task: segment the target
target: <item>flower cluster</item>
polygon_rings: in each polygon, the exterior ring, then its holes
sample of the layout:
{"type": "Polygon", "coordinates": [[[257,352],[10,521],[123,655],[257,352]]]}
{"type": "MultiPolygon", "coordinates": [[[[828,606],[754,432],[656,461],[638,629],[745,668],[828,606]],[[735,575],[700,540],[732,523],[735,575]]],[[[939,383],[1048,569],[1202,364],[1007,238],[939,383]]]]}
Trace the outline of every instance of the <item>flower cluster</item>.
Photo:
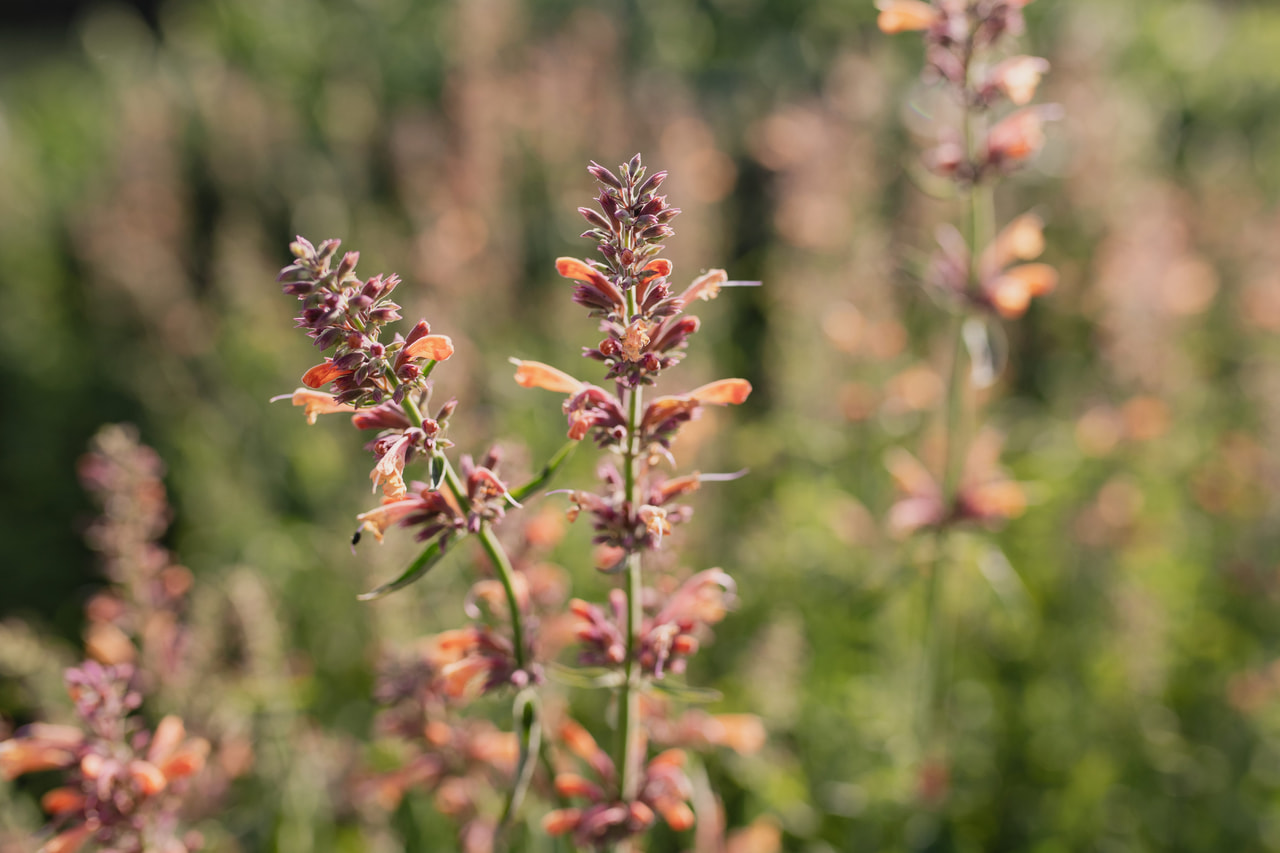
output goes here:
{"type": "MultiPolygon", "coordinates": [[[[1041,77],[1049,68],[1046,59],[1024,55],[1003,56],[1005,40],[1024,31],[1022,9],[1031,0],[882,0],[879,24],[884,32],[923,31],[926,48],[925,81],[940,83],[962,109],[958,125],[940,127],[938,144],[924,155],[927,167],[954,182],[959,194],[969,201],[966,228],[943,224],[937,232],[939,246],[926,269],[926,284],[945,294],[962,322],[969,314],[1015,320],[1026,312],[1032,299],[1055,290],[1059,274],[1048,264],[1031,262],[1044,251],[1043,221],[1033,213],[1023,213],[995,232],[992,195],[995,178],[1030,159],[1044,144],[1043,121],[1058,115],[1056,106],[1030,106],[1041,77]],[[1002,117],[996,117],[1004,101],[1014,108],[1002,117]]],[[[1021,486],[1005,477],[996,464],[1000,439],[984,432],[966,454],[950,446],[939,478],[903,450],[891,452],[886,461],[902,495],[890,513],[890,528],[898,535],[972,520],[989,526],[1020,514],[1026,505],[1021,486]]],[[[948,396],[950,413],[961,411],[962,378],[957,355],[948,396]]],[[[977,329],[977,337],[986,337],[982,323],[957,326],[958,339],[977,329]]],[[[958,444],[953,433],[947,442],[958,444]]]]}
{"type": "Polygon", "coordinates": [[[559,259],[556,270],[576,283],[572,298],[597,318],[605,338],[582,354],[606,365],[604,385],[590,384],[543,363],[515,360],[517,383],[563,394],[570,443],[529,482],[513,489],[498,475],[499,455],[461,456],[456,471],[443,451],[452,445],[443,436],[456,402],[450,401],[429,418],[422,414],[434,365],[452,354],[452,344],[420,322],[404,340],[379,341],[381,327],[400,316],[388,296],[399,280],[394,276],[359,280],[352,252],[331,269],[338,241],[315,246],[300,238],[292,247],[297,262],[281,271],[284,289],[305,303],[298,322],[330,357],[307,372],[292,399],[312,423],[320,413],[349,412],[355,428],[378,431],[368,447],[376,459],[370,478],[383,495],[380,505],[359,515],[356,542],[366,531],[380,542],[393,525],[411,529],[426,549],[402,576],[365,597],[375,597],[418,579],[458,538],[476,537],[484,549],[490,575],[475,582],[464,607],[472,622],[428,637],[409,664],[390,669],[378,691],[391,706],[379,719],[384,731],[409,742],[415,756],[395,771],[372,774],[364,785],[372,800],[390,808],[411,785],[433,790],[439,808],[464,824],[459,844],[467,851],[487,850],[500,843],[529,789],[560,799],[586,797],[588,806],[555,811],[544,824],[552,833],[571,833],[581,844],[598,847],[644,832],[660,814],[674,830],[692,826],[691,788],[679,749],[648,759],[648,729],[704,746],[729,742],[711,718],[670,719],[665,704],[642,715],[641,700],[650,685],[685,669],[686,661],[732,601],[734,582],[719,568],[696,573],[683,584],[642,582],[640,555],[657,548],[692,511],[680,502],[707,481],[731,479],[739,475],[668,474],[675,436],[706,407],[743,403],[752,389],[744,379],[718,380],[681,394],[644,399],[643,392],[680,361],[700,322],[686,310],[732,284],[723,270],[705,272],[677,294],[671,290],[672,264],[660,255],[677,211],[657,192],[667,173],[647,175],[638,155],[615,173],[593,163],[589,171],[599,181],[598,209],[581,208],[603,260],[559,259]],[[513,560],[493,531],[511,508],[545,485],[572,448],[588,437],[613,458],[600,466],[601,491],[570,490],[569,521],[586,512],[595,530],[598,568],[627,573],[627,586],[611,594],[609,612],[580,600],[568,605],[564,572],[537,556],[559,535],[537,517],[525,524],[525,547],[513,560]],[[602,678],[565,669],[569,678],[620,691],[622,745],[616,760],[604,753],[581,725],[568,720],[545,748],[541,691],[548,662],[576,641],[580,662],[607,670],[602,678]],[[515,692],[515,734],[501,735],[489,725],[455,721],[455,710],[478,695],[515,692]],[[599,778],[599,785],[570,774],[547,773],[556,743],[588,763],[599,778]],[[508,790],[501,818],[481,791],[485,783],[508,790]],[[417,457],[426,460],[422,481],[406,481],[406,469],[417,457]]]}
{"type": "MultiPolygon", "coordinates": [[[[643,673],[660,680],[667,671],[679,674],[684,672],[687,658],[699,649],[699,633],[722,619],[731,603],[735,585],[731,577],[719,569],[710,569],[694,575],[658,606],[659,597],[656,590],[646,589],[646,603],[653,603],[639,629],[638,660],[643,673]]],[[[626,660],[627,600],[622,590],[612,590],[607,609],[575,598],[569,606],[578,621],[577,636],[582,645],[579,662],[589,665],[617,665],[626,660]]]]}
{"type": "Polygon", "coordinates": [[[201,738],[188,738],[181,718],[167,716],[149,733],[131,713],[141,705],[141,695],[132,685],[134,670],[131,665],[104,666],[92,661],[67,672],[66,681],[83,727],[33,724],[0,744],[0,773],[10,779],[35,771],[62,770],[68,773],[66,784],[46,792],[40,804],[51,817],[54,835],[42,849],[48,853],[73,853],[91,841],[103,848],[128,853],[184,853],[202,846],[198,833],[179,835],[178,816],[185,780],[203,768],[210,744],[201,738]]]}
{"type": "MultiPolygon", "coordinates": [[[[1058,105],[1030,105],[1040,80],[1050,66],[1044,58],[1018,54],[991,61],[1007,36],[1020,34],[1024,27],[1022,9],[1030,0],[881,0],[879,24],[886,33],[923,30],[926,49],[925,80],[940,81],[964,109],[964,125],[940,127],[937,144],[924,155],[925,164],[933,173],[952,180],[964,190],[1020,167],[1041,149],[1045,141],[1044,122],[1060,117],[1058,105]],[[1003,101],[1017,108],[992,121],[1003,101]]],[[[929,283],[972,307],[988,310],[1008,319],[1022,316],[1032,298],[1052,291],[1057,283],[1057,273],[1045,264],[1012,264],[1033,259],[1043,251],[1042,222],[1034,214],[1025,214],[1014,221],[977,253],[955,227],[946,226],[939,230],[939,248],[930,266],[929,283]]]]}
{"type": "Polygon", "coordinates": [[[568,490],[570,522],[586,513],[593,528],[597,569],[627,578],[603,606],[576,599],[570,603],[581,662],[599,685],[619,691],[619,754],[611,758],[580,725],[571,721],[560,728],[559,744],[594,770],[595,782],[573,773],[559,773],[554,784],[560,796],[588,800],[588,805],[553,811],[543,823],[550,834],[571,834],[577,844],[599,849],[646,831],[660,814],[675,831],[687,829],[693,822],[683,753],[676,749],[649,759],[647,726],[663,726],[666,715],[645,721],[641,699],[671,674],[681,674],[709,626],[722,618],[735,590],[733,580],[719,568],[696,573],[676,589],[663,577],[644,583],[642,556],[660,547],[676,525],[689,519],[692,509],[680,502],[707,480],[730,479],[736,475],[668,474],[676,464],[672,445],[681,428],[700,415],[705,407],[742,404],[752,389],[744,379],[721,379],[684,393],[646,398],[643,391],[683,357],[691,336],[700,329],[699,319],[686,313],[697,301],[712,299],[730,282],[724,270],[707,271],[678,293],[671,292],[672,263],[659,256],[676,210],[655,194],[667,173],[648,174],[638,155],[614,172],[592,162],[589,171],[599,183],[598,208],[579,209],[592,227],[582,236],[596,240],[602,261],[559,258],[556,270],[577,283],[572,297],[598,318],[605,338],[582,354],[607,365],[605,379],[612,387],[591,384],[544,363],[515,360],[517,384],[566,395],[563,408],[571,441],[589,438],[611,457],[599,465],[600,490],[568,490]]]}
{"type": "MultiPolygon", "coordinates": [[[[979,408],[965,400],[972,387],[991,385],[999,371],[993,360],[992,331],[998,320],[1014,320],[1026,313],[1033,298],[1049,293],[1057,286],[1057,272],[1047,264],[1031,262],[1045,250],[1042,220],[1028,212],[996,230],[994,188],[998,179],[1029,161],[1045,144],[1044,123],[1060,114],[1056,106],[1030,104],[1049,62],[1039,57],[1006,54],[1006,40],[1024,31],[1023,9],[1031,0],[879,0],[879,25],[884,32],[922,31],[925,45],[924,82],[938,85],[953,103],[956,122],[939,126],[935,143],[924,155],[924,166],[949,184],[963,204],[963,227],[944,225],[937,229],[938,246],[925,270],[925,284],[941,294],[952,315],[953,357],[945,392],[944,441],[937,475],[902,448],[889,451],[885,461],[900,493],[887,518],[891,534],[901,538],[923,529],[941,533],[965,522],[991,528],[1022,513],[1028,501],[1022,485],[1009,478],[998,465],[1001,440],[992,430],[983,429],[969,442],[971,412],[979,408]],[[973,369],[965,371],[966,353],[973,369]]],[[[916,788],[921,801],[936,806],[947,793],[951,769],[938,735],[944,706],[940,644],[933,638],[945,617],[940,590],[942,565],[925,569],[926,639],[922,646],[924,694],[920,707],[920,757],[916,788]]],[[[948,549],[940,546],[933,552],[941,562],[948,549]]]]}
{"type": "Polygon", "coordinates": [[[330,267],[341,241],[325,240],[318,248],[300,236],[290,247],[296,261],[282,270],[278,278],[287,294],[296,295],[304,307],[296,322],[323,352],[333,348],[333,355],[304,375],[304,384],[312,390],[333,383],[335,404],[373,405],[389,397],[399,403],[412,391],[420,389],[431,362],[447,359],[452,353],[452,343],[447,336],[432,335],[425,321],[419,322],[404,340],[398,334],[390,343],[378,340],[383,325],[401,319],[400,307],[388,298],[400,282],[398,275],[376,276],[362,282],[354,273],[360,254],[347,251],[335,267],[330,267]]]}
{"type": "Polygon", "coordinates": [[[554,780],[557,793],[568,799],[585,799],[589,805],[551,811],[542,821],[549,835],[573,834],[574,843],[597,850],[645,831],[654,824],[657,814],[675,831],[687,830],[694,824],[694,814],[688,803],[692,793],[691,784],[683,769],[686,758],[682,750],[674,749],[658,754],[647,763],[635,796],[625,800],[617,796],[618,772],[611,758],[585,729],[573,721],[567,721],[562,728],[559,739],[569,751],[589,767],[599,783],[573,772],[559,772],[554,780]]]}

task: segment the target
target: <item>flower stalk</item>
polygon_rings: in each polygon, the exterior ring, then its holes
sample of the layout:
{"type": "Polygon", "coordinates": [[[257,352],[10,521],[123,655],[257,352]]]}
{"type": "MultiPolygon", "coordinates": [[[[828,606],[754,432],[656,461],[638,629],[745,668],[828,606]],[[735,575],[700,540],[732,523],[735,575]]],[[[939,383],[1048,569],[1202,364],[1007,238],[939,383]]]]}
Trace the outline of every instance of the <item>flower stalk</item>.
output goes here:
{"type": "Polygon", "coordinates": [[[1031,299],[1054,289],[1057,274],[1044,264],[1013,264],[1036,257],[1044,249],[1039,219],[1028,213],[1014,220],[1003,232],[995,233],[994,182],[1032,157],[1044,142],[1043,123],[1059,114],[1054,106],[1027,106],[1048,63],[1039,57],[1015,56],[993,61],[1008,37],[1023,32],[1022,8],[1031,0],[879,0],[879,27],[885,32],[922,31],[926,49],[925,81],[939,83],[959,106],[958,126],[940,127],[938,143],[923,156],[928,170],[953,182],[964,201],[963,231],[953,226],[941,226],[927,281],[949,303],[951,347],[943,416],[943,454],[937,478],[902,450],[886,459],[903,495],[890,512],[890,526],[902,536],[921,529],[933,531],[933,551],[923,593],[924,635],[918,734],[922,757],[921,792],[931,800],[945,792],[946,769],[936,754],[938,709],[945,694],[943,626],[949,621],[944,594],[951,530],[963,521],[991,526],[1020,513],[1026,503],[1019,486],[991,468],[981,468],[991,442],[987,435],[969,430],[968,401],[975,378],[969,335],[984,336],[991,317],[1015,319],[1025,312],[1031,299]],[[1004,101],[1019,108],[992,122],[992,116],[1004,101]]]}

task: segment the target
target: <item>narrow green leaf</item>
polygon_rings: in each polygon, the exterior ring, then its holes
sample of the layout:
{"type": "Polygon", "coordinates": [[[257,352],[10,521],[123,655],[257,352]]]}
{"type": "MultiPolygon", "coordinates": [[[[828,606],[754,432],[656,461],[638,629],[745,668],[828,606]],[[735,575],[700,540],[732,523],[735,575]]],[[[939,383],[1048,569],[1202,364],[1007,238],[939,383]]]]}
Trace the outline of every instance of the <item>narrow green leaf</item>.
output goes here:
{"type": "Polygon", "coordinates": [[[510,491],[511,496],[518,502],[522,502],[529,496],[544,488],[550,481],[561,466],[569,457],[579,443],[578,441],[569,441],[559,449],[536,476],[524,484],[510,491]]]}
{"type": "Polygon", "coordinates": [[[647,681],[647,686],[654,691],[666,694],[674,698],[684,702],[701,704],[717,702],[723,698],[723,694],[713,688],[697,687],[675,683],[667,679],[647,681]]]}
{"type": "Polygon", "coordinates": [[[399,577],[357,597],[359,601],[372,601],[403,588],[418,580],[423,576],[444,556],[445,550],[441,545],[439,539],[429,544],[399,577]]]}
{"type": "Polygon", "coordinates": [[[548,668],[548,672],[552,679],[567,686],[585,689],[616,688],[622,684],[625,676],[621,670],[604,667],[568,667],[555,663],[551,663],[548,668]]]}

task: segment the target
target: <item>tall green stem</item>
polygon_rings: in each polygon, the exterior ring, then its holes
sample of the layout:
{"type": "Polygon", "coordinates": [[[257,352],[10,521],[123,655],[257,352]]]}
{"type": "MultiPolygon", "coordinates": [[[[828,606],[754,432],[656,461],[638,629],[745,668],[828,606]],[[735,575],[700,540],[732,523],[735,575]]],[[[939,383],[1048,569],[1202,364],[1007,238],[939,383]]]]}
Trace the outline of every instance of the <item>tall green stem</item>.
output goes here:
{"type": "MultiPolygon", "coordinates": [[[[967,298],[977,293],[982,285],[981,251],[992,241],[994,228],[994,194],[990,183],[978,177],[968,187],[965,236],[969,256],[965,297],[951,324],[950,334],[952,339],[945,405],[945,443],[940,496],[946,513],[953,512],[962,485],[966,448],[966,391],[969,381],[965,373],[966,351],[964,338],[967,298]]],[[[944,527],[936,534],[924,601],[924,650],[925,660],[919,723],[921,747],[926,753],[932,746],[936,706],[942,693],[942,672],[946,651],[939,622],[943,617],[942,575],[948,555],[948,537],[944,527]]],[[[962,128],[966,157],[971,164],[979,161],[983,117],[975,107],[966,81],[963,97],[965,102],[962,128]]]]}
{"type": "MultiPolygon", "coordinates": [[[[628,800],[635,796],[638,782],[639,689],[640,670],[637,659],[640,627],[642,620],[642,563],[640,551],[634,548],[626,557],[627,593],[627,636],[624,680],[619,700],[619,739],[617,763],[620,771],[620,792],[623,799],[628,800]]],[[[624,479],[628,512],[635,514],[639,506],[640,457],[641,453],[642,387],[638,384],[630,389],[628,396],[627,444],[624,455],[625,468],[624,479]]],[[[634,286],[626,291],[628,322],[639,312],[634,286]]]]}

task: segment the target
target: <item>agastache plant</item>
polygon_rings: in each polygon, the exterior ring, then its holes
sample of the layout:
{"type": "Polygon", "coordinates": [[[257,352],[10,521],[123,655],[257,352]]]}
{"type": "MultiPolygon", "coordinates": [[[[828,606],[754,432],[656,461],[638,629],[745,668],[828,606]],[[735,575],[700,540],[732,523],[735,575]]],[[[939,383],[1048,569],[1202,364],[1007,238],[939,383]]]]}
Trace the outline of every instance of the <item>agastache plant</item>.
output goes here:
{"type": "Polygon", "coordinates": [[[950,184],[954,196],[963,201],[962,227],[944,223],[937,231],[938,246],[925,272],[925,282],[952,316],[953,354],[946,395],[945,450],[939,473],[932,472],[907,451],[895,448],[885,459],[902,495],[888,515],[890,530],[902,537],[918,531],[933,531],[939,553],[938,564],[929,571],[925,589],[926,660],[919,725],[923,763],[920,790],[927,799],[939,799],[946,791],[947,767],[936,743],[935,718],[941,698],[940,584],[947,531],[964,524],[990,528],[1022,513],[1026,504],[1025,490],[997,467],[1001,439],[986,427],[966,441],[973,428],[967,425],[970,389],[993,384],[997,371],[990,354],[989,331],[1002,320],[1016,320],[1028,310],[1031,299],[1054,290],[1058,276],[1052,266],[1030,262],[1044,251],[1043,222],[1033,213],[1023,213],[997,232],[993,190],[1000,179],[1025,164],[1044,146],[1044,122],[1060,117],[1059,106],[1031,104],[1041,77],[1050,67],[1044,58],[1009,53],[1007,43],[1025,30],[1022,10],[1031,0],[881,0],[878,24],[885,33],[920,31],[925,41],[924,82],[943,89],[955,106],[955,124],[940,123],[935,145],[924,153],[924,168],[950,184]],[[971,370],[964,371],[967,352],[971,370]]]}
{"type": "Polygon", "coordinates": [[[389,297],[397,277],[358,278],[355,252],[338,257],[335,239],[316,246],[301,238],[290,247],[297,261],[280,272],[285,291],[304,303],[298,322],[321,350],[333,350],[288,398],[313,422],[322,413],[348,412],[356,428],[378,432],[368,447],[376,459],[370,475],[381,504],[359,515],[356,542],[366,533],[381,541],[393,526],[409,530],[427,547],[400,577],[361,597],[377,598],[421,578],[457,540],[473,536],[481,542],[493,575],[474,584],[465,608],[473,623],[429,637],[415,659],[384,674],[381,694],[393,707],[382,720],[393,732],[425,732],[425,749],[403,771],[371,777],[363,787],[377,801],[392,805],[413,784],[434,790],[438,806],[463,824],[459,842],[468,853],[501,848],[542,763],[542,791],[562,805],[542,821],[548,833],[569,836],[574,845],[601,850],[647,831],[660,814],[674,830],[687,830],[694,821],[684,752],[677,747],[650,758],[647,739],[757,749],[764,735],[755,718],[696,716],[666,722],[665,705],[641,697],[683,668],[710,626],[721,619],[734,594],[733,580],[719,568],[697,572],[680,583],[645,584],[643,555],[659,547],[691,510],[680,502],[703,483],[738,475],[671,474],[675,435],[707,405],[741,404],[751,391],[742,378],[717,381],[684,393],[647,399],[644,391],[680,361],[700,321],[686,311],[732,284],[723,269],[706,272],[677,294],[671,290],[672,263],[659,256],[678,210],[657,193],[667,173],[647,174],[638,155],[615,173],[593,162],[589,172],[599,181],[598,208],[579,208],[604,260],[558,259],[558,273],[576,283],[571,297],[597,319],[604,338],[582,354],[604,365],[604,385],[591,384],[542,363],[515,360],[517,383],[563,393],[569,442],[526,484],[511,489],[498,474],[498,453],[460,459],[457,471],[445,455],[453,399],[425,417],[432,370],[454,352],[451,341],[420,321],[407,336],[383,340],[384,327],[401,316],[389,297]],[[556,573],[520,555],[513,561],[493,531],[510,510],[545,486],[575,445],[589,437],[606,455],[599,490],[569,490],[568,519],[586,514],[595,532],[595,567],[624,578],[603,606],[573,599],[564,611],[565,585],[556,573]],[[612,754],[602,749],[583,725],[567,717],[550,726],[539,695],[546,667],[567,633],[577,637],[581,669],[563,668],[566,680],[616,690],[617,747],[612,754]],[[456,718],[456,707],[477,695],[515,689],[513,737],[456,718]],[[490,813],[476,787],[481,780],[507,780],[501,816],[490,813]],[[545,725],[562,751],[559,772],[542,734],[545,725]],[[406,467],[421,459],[424,480],[406,482],[406,467]],[[594,779],[565,770],[572,755],[594,779]],[[641,707],[649,707],[653,731],[647,733],[641,707]]]}
{"type": "Polygon", "coordinates": [[[40,806],[51,816],[50,836],[40,849],[44,853],[74,853],[87,845],[120,853],[185,853],[199,849],[203,843],[199,833],[180,831],[179,814],[187,779],[203,768],[210,744],[202,738],[188,738],[181,718],[168,715],[150,732],[133,713],[142,703],[142,695],[136,688],[133,664],[106,666],[91,660],[66,672],[66,683],[80,721],[80,726],[33,723],[0,744],[0,774],[9,780],[28,773],[54,770],[64,772],[63,784],[44,793],[40,806]]]}
{"type": "Polygon", "coordinates": [[[594,162],[588,169],[598,182],[597,208],[578,208],[591,227],[583,236],[596,242],[602,260],[558,259],[558,273],[576,282],[572,298],[597,319],[605,338],[582,354],[605,365],[612,388],[591,384],[542,363],[515,360],[517,383],[566,394],[563,406],[571,439],[591,438],[607,455],[600,468],[600,489],[571,491],[570,519],[586,514],[595,532],[598,569],[623,576],[604,606],[575,599],[569,607],[579,621],[580,663],[605,668],[604,682],[617,684],[617,747],[610,756],[581,725],[569,721],[561,730],[561,742],[593,777],[563,772],[555,779],[558,793],[584,803],[550,813],[543,824],[552,834],[570,834],[578,845],[601,849],[646,831],[659,813],[674,830],[685,830],[693,823],[689,781],[682,769],[684,752],[672,749],[650,758],[640,698],[670,672],[682,672],[685,658],[697,650],[699,633],[721,618],[735,591],[732,579],[718,568],[696,573],[666,596],[645,584],[644,555],[661,547],[675,524],[688,520],[691,510],[679,501],[714,476],[668,474],[663,466],[673,465],[672,442],[680,429],[709,405],[742,404],[752,389],[745,379],[723,379],[681,394],[646,398],[645,390],[679,362],[700,321],[685,313],[698,299],[713,299],[728,282],[724,270],[710,270],[677,294],[670,285],[671,262],[659,256],[678,210],[657,193],[667,173],[648,174],[638,154],[615,173],[594,162]]]}

